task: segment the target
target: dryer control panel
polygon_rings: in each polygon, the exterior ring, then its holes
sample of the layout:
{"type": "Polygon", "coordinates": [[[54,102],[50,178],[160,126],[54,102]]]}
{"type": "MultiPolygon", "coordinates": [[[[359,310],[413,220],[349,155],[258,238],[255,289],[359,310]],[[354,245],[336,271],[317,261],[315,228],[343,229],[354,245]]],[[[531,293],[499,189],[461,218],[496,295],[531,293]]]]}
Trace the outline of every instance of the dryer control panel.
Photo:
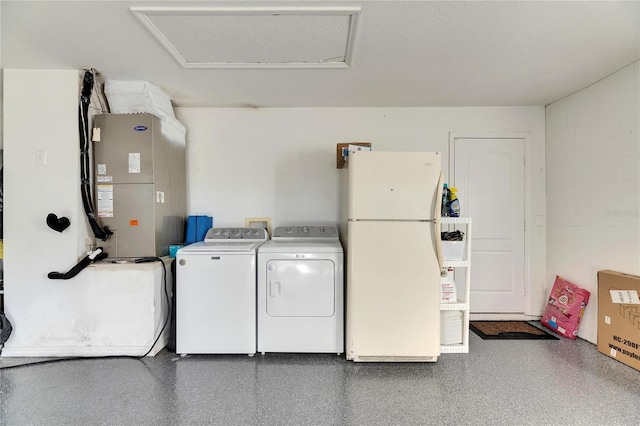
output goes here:
{"type": "Polygon", "coordinates": [[[318,240],[322,239],[331,240],[338,240],[338,232],[336,226],[279,226],[275,228],[272,239],[276,240],[295,239],[311,239],[318,240]]]}

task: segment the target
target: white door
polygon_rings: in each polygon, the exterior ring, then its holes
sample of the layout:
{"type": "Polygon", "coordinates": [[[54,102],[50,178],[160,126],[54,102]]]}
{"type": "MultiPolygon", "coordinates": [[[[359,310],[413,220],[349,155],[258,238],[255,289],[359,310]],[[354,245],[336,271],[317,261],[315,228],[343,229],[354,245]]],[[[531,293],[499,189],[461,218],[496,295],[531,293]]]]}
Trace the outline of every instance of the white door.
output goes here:
{"type": "MultiPolygon", "coordinates": [[[[454,164],[450,184],[458,189],[462,217],[472,217],[473,223],[471,266],[471,279],[470,312],[475,313],[524,313],[525,307],[524,199],[524,139],[478,138],[454,138],[454,164]]],[[[456,271],[456,281],[462,280],[464,273],[456,271]]]]}

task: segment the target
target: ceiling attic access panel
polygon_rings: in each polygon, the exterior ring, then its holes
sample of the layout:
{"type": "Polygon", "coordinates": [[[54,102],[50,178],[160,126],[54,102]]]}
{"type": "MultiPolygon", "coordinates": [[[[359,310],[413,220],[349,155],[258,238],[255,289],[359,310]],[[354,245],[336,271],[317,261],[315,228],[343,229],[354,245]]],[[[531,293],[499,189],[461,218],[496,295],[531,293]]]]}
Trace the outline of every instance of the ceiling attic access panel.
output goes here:
{"type": "Polygon", "coordinates": [[[348,68],[351,63],[358,20],[361,8],[357,7],[233,7],[131,7],[131,11],[184,68],[348,68]]]}

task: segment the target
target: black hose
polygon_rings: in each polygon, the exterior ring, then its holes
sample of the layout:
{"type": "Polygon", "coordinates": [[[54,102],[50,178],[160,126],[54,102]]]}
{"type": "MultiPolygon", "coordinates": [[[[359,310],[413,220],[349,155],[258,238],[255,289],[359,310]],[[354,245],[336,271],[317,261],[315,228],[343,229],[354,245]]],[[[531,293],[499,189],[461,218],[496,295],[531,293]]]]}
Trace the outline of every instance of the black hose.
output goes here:
{"type": "Polygon", "coordinates": [[[81,195],[84,208],[86,214],[90,225],[95,237],[103,241],[107,240],[113,232],[106,227],[101,227],[97,220],[91,192],[90,173],[89,140],[89,134],[88,113],[92,91],[94,86],[94,77],[92,72],[88,70],[84,74],[79,107],[79,125],[80,147],[81,185],[81,195]]]}
{"type": "Polygon", "coordinates": [[[65,273],[55,272],[51,272],[47,275],[49,279],[60,279],[65,280],[70,279],[74,277],[91,263],[105,258],[109,255],[103,252],[102,246],[93,251],[82,259],[71,269],[65,273]]]}

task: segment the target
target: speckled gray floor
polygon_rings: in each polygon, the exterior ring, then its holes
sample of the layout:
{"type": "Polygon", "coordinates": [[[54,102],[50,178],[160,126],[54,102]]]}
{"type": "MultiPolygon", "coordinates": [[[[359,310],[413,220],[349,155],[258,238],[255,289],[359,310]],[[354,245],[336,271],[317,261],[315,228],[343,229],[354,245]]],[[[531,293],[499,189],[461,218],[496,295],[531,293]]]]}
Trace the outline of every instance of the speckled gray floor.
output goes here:
{"type": "MultiPolygon", "coordinates": [[[[7,425],[295,425],[568,425],[636,425],[640,423],[640,372],[598,353],[594,345],[582,340],[483,341],[471,332],[469,354],[443,354],[435,364],[355,364],[333,354],[310,355],[270,354],[254,356],[190,356],[182,358],[166,350],[155,357],[143,359],[94,359],[53,363],[0,370],[0,425],[7,425]]],[[[1,359],[0,368],[17,360],[1,359]]]]}

